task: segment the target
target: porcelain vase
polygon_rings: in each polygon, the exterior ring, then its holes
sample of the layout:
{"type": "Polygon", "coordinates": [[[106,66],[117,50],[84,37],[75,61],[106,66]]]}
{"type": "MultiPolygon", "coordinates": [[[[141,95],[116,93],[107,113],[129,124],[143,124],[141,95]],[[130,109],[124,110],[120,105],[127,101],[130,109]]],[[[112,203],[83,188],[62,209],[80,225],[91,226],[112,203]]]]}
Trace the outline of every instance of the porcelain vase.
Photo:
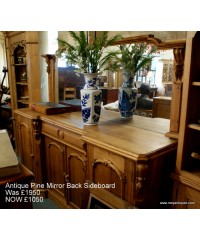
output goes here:
{"type": "Polygon", "coordinates": [[[96,83],[97,73],[86,73],[84,74],[85,80],[85,84],[84,88],[80,91],[81,93],[81,109],[83,121],[85,125],[97,125],[99,121],[101,112],[101,104],[102,92],[101,90],[97,88],[96,83]]]}
{"type": "Polygon", "coordinates": [[[133,77],[130,76],[124,72],[123,75],[124,82],[122,86],[122,87],[119,88],[118,97],[119,106],[119,110],[121,118],[132,118],[136,109],[137,103],[137,99],[138,89],[134,87],[133,86],[133,77]]]}

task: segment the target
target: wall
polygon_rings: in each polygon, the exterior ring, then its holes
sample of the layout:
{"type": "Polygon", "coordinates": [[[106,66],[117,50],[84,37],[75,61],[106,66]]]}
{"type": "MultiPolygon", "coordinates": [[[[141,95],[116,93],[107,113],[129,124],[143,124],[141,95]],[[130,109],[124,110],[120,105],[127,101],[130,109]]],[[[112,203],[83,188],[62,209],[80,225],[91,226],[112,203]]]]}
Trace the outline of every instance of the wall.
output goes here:
{"type": "MultiPolygon", "coordinates": [[[[40,57],[40,71],[41,87],[41,91],[42,101],[48,101],[48,75],[46,70],[47,66],[47,65],[44,58],[42,57],[40,57]]],[[[39,32],[39,52],[40,56],[47,53],[48,49],[48,32],[39,32]]]]}
{"type": "MultiPolygon", "coordinates": [[[[55,54],[55,52],[57,48],[57,31],[43,31],[39,32],[39,53],[41,57],[40,60],[40,71],[41,81],[42,101],[49,101],[48,82],[48,74],[46,70],[47,70],[47,64],[44,57],[42,57],[42,55],[51,54],[55,54]]],[[[55,97],[58,101],[58,85],[57,66],[55,74],[56,76],[55,83],[55,97]]]]}

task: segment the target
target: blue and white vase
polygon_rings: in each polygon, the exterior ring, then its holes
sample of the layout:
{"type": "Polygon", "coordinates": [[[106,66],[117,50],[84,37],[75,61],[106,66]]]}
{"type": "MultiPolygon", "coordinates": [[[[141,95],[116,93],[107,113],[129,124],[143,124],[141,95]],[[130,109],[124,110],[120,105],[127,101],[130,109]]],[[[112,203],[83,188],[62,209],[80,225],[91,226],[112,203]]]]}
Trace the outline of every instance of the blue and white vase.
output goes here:
{"type": "Polygon", "coordinates": [[[132,118],[136,109],[137,103],[137,99],[138,89],[134,87],[133,86],[133,77],[132,77],[125,72],[123,72],[124,83],[123,83],[122,87],[119,87],[118,98],[119,106],[119,110],[121,118],[132,118]]]}
{"type": "Polygon", "coordinates": [[[85,84],[84,88],[80,91],[81,93],[81,108],[83,121],[85,125],[97,125],[99,121],[100,117],[101,110],[101,106],[102,92],[101,90],[97,88],[96,83],[97,73],[86,73],[84,74],[85,80],[85,84]]]}

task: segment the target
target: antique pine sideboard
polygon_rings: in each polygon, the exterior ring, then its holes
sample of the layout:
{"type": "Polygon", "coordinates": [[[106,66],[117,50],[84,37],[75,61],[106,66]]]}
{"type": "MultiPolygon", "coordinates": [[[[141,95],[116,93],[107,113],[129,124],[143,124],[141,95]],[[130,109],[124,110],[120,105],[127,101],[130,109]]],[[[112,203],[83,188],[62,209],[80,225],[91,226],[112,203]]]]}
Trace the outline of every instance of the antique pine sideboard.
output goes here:
{"type": "Polygon", "coordinates": [[[118,113],[104,110],[102,112],[99,124],[95,126],[85,126],[82,121],[81,112],[76,112],[53,115],[45,115],[34,112],[28,109],[19,109],[14,111],[14,123],[16,131],[17,154],[24,165],[28,167],[34,173],[36,186],[39,188],[44,185],[43,193],[48,193],[48,197],[52,199],[63,208],[87,208],[90,194],[90,188],[86,187],[85,183],[89,182],[100,186],[94,190],[99,194],[104,186],[114,186],[103,190],[102,200],[105,199],[107,193],[112,203],[112,195],[115,202],[114,197],[121,199],[130,205],[139,208],[162,208],[161,201],[171,201],[172,181],[169,174],[174,171],[177,146],[177,140],[172,140],[164,135],[168,132],[170,123],[168,119],[154,118],[147,118],[139,116],[135,116],[130,120],[125,120],[121,119],[118,113]]]}

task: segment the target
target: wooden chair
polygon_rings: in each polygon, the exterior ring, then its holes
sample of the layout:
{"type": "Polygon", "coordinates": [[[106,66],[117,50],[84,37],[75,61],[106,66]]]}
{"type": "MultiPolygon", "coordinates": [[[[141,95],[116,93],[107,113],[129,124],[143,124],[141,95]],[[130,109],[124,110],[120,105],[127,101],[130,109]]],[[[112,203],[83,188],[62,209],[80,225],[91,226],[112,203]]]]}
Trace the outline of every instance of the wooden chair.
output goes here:
{"type": "Polygon", "coordinates": [[[76,88],[74,87],[64,87],[64,95],[63,93],[64,100],[69,99],[75,99],[76,97],[76,88]]]}

